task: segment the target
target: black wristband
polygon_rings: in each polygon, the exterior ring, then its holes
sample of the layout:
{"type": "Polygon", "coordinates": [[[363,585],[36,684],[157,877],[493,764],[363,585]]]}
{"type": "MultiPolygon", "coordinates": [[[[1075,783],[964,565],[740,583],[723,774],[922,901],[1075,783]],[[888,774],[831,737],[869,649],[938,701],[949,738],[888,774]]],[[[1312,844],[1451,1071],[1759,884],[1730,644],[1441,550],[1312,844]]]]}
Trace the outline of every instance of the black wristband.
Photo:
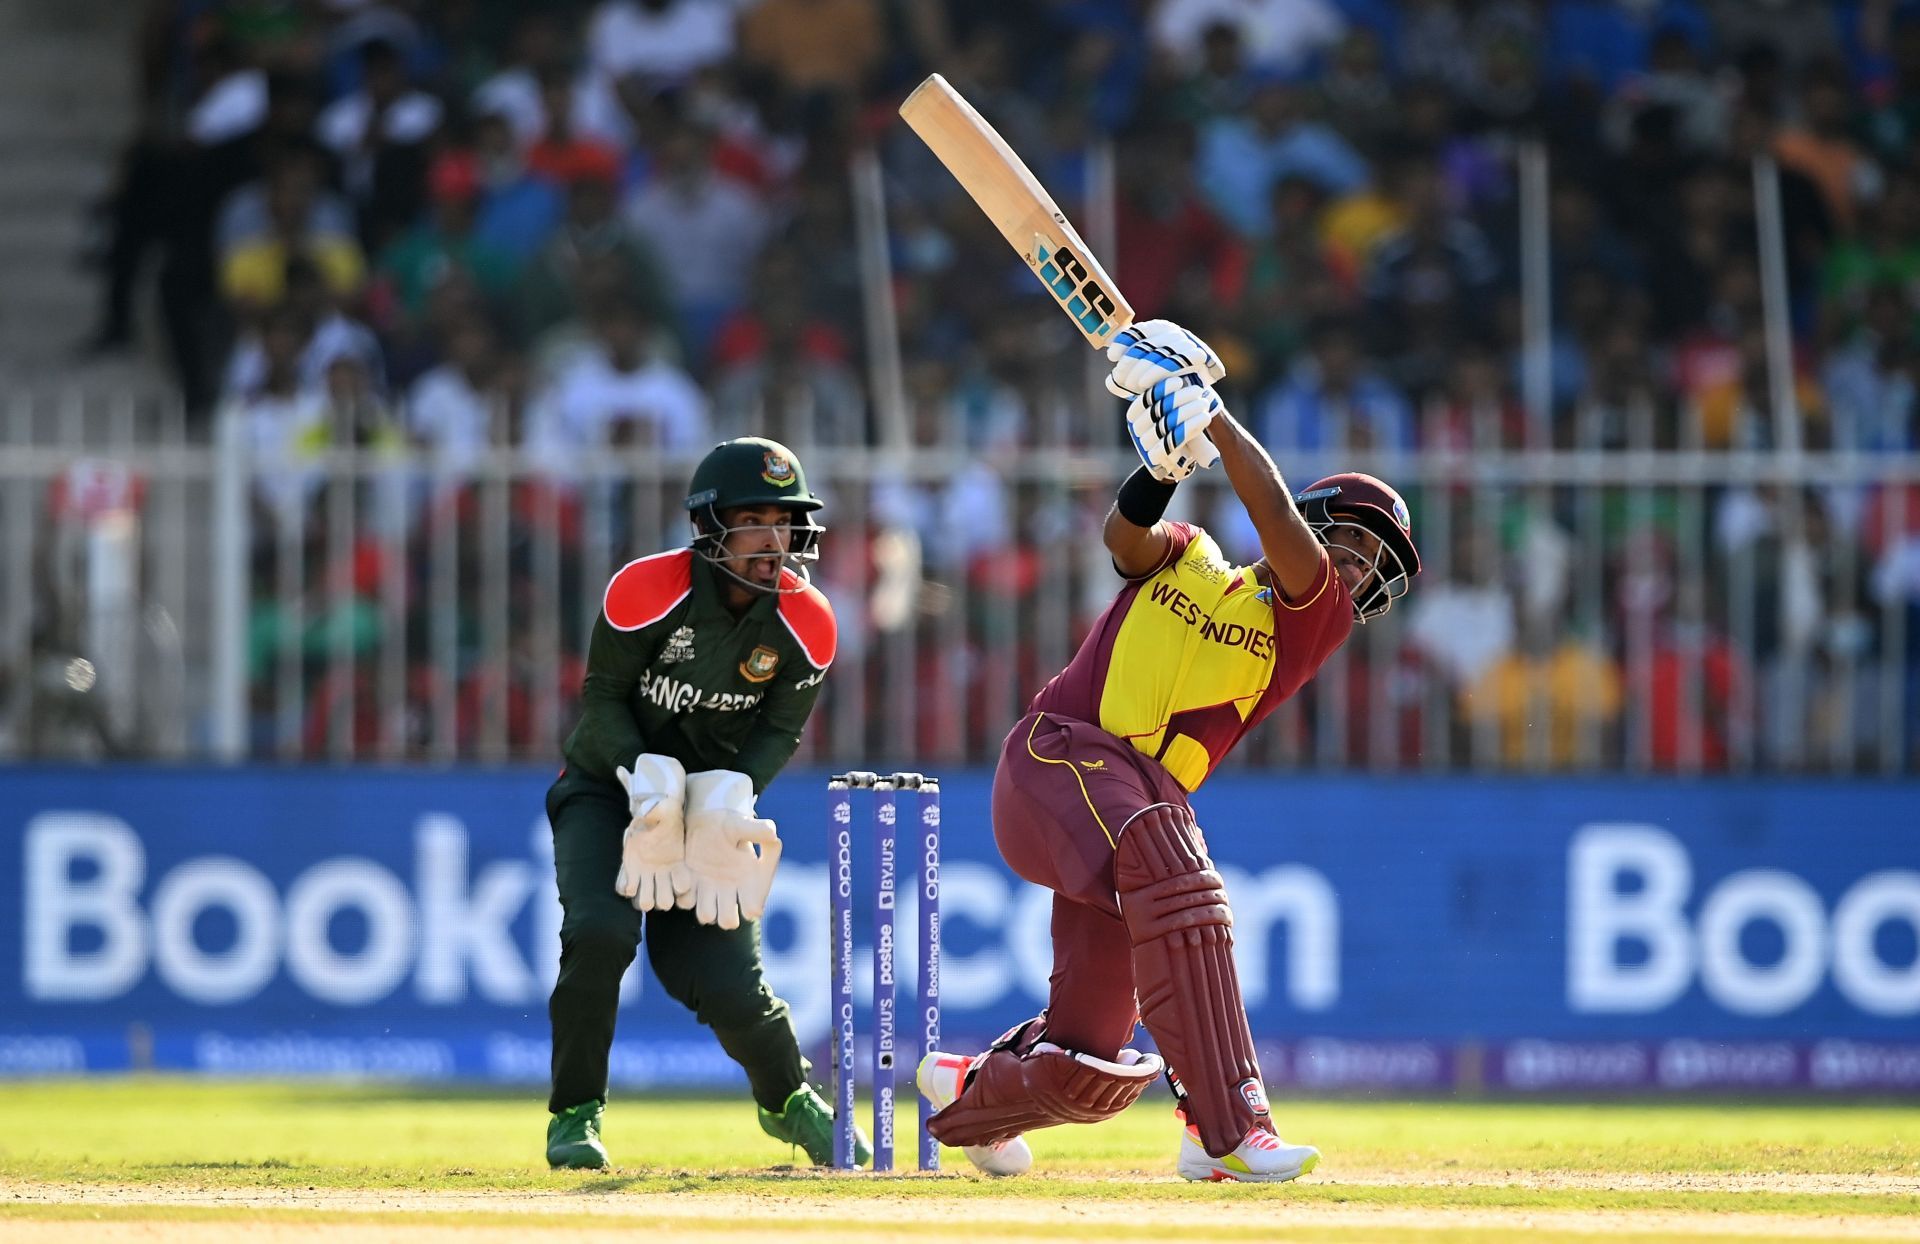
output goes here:
{"type": "Polygon", "coordinates": [[[1151,528],[1164,516],[1177,487],[1177,483],[1163,482],[1155,478],[1146,466],[1142,464],[1123,482],[1117,493],[1116,508],[1121,517],[1140,528],[1151,528]]]}

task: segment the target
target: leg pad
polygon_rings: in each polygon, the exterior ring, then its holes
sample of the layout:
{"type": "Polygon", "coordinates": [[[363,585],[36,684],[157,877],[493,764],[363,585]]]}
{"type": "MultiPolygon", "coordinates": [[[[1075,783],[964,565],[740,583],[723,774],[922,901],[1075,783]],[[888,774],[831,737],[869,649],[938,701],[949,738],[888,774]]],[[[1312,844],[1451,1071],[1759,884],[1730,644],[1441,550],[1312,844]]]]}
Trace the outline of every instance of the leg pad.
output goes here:
{"type": "Polygon", "coordinates": [[[1136,815],[1124,828],[1116,854],[1116,884],[1122,916],[1134,948],[1135,979],[1142,1019],[1185,1094],[1184,1110],[1210,1156],[1222,1157],[1238,1146],[1252,1127],[1271,1125],[1232,953],[1231,912],[1223,882],[1213,868],[1189,810],[1161,804],[1136,815]]]}

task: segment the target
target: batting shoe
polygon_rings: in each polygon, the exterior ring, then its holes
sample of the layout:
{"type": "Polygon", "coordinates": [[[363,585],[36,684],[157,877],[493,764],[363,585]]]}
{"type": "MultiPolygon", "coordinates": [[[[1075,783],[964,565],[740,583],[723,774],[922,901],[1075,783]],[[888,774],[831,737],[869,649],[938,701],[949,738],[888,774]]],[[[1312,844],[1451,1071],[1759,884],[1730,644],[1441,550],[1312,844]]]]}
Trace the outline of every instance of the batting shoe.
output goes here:
{"type": "Polygon", "coordinates": [[[1189,1124],[1184,1128],[1176,1171],[1182,1178],[1194,1181],[1287,1182],[1313,1171],[1322,1156],[1313,1146],[1290,1145],[1263,1126],[1255,1125],[1233,1151],[1217,1159],[1208,1154],[1200,1141],[1197,1127],[1189,1124]]]}
{"type": "MultiPolygon", "coordinates": [[[[834,1115],[832,1109],[809,1084],[804,1083],[788,1097],[782,1112],[776,1113],[758,1106],[758,1120],[763,1131],[771,1137],[801,1147],[815,1166],[831,1166],[834,1152],[834,1115]]],[[[865,1134],[856,1126],[854,1130],[855,1167],[868,1166],[872,1159],[871,1147],[865,1134]]]]}
{"type": "MultiPolygon", "coordinates": [[[[920,1091],[937,1110],[946,1108],[960,1095],[966,1073],[974,1060],[967,1056],[930,1050],[921,1061],[916,1073],[916,1082],[920,1091]]],[[[1023,1137],[1017,1136],[994,1145],[963,1147],[963,1153],[976,1168],[988,1175],[997,1177],[1021,1175],[1030,1170],[1033,1159],[1031,1149],[1023,1137]]]]}
{"type": "Polygon", "coordinates": [[[608,1167],[609,1159],[600,1136],[604,1107],[602,1102],[595,1100],[560,1111],[551,1118],[547,1134],[547,1159],[551,1168],[600,1170],[608,1167]]]}

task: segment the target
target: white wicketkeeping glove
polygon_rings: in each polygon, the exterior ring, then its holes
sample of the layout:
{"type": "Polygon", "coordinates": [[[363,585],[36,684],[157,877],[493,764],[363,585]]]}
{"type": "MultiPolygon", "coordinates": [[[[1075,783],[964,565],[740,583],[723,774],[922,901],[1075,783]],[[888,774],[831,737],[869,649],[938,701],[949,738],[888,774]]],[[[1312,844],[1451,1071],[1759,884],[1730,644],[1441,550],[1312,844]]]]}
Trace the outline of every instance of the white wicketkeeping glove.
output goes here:
{"type": "Polygon", "coordinates": [[[1156,383],[1175,375],[1194,374],[1213,384],[1222,380],[1227,372],[1216,353],[1201,338],[1170,320],[1157,319],[1138,323],[1120,331],[1106,349],[1107,357],[1114,364],[1105,383],[1114,396],[1129,399],[1144,393],[1156,383]]]}
{"type": "Polygon", "coordinates": [[[628,793],[633,819],[623,835],[621,864],[616,879],[615,890],[641,912],[693,905],[693,883],[685,861],[685,838],[683,807],[688,777],[679,761],[664,755],[644,753],[636,758],[633,769],[616,768],[616,777],[628,793]]]}
{"type": "Polygon", "coordinates": [[[1131,402],[1126,415],[1129,435],[1142,460],[1156,479],[1170,484],[1218,462],[1219,452],[1205,433],[1206,427],[1224,408],[1210,384],[1194,375],[1181,375],[1159,381],[1131,402]]]}
{"type": "Polygon", "coordinates": [[[739,927],[742,919],[757,919],[762,916],[782,849],[775,822],[755,816],[751,778],[736,771],[716,770],[694,773],[687,778],[686,832],[686,861],[694,882],[696,920],[730,930],[739,927]]]}

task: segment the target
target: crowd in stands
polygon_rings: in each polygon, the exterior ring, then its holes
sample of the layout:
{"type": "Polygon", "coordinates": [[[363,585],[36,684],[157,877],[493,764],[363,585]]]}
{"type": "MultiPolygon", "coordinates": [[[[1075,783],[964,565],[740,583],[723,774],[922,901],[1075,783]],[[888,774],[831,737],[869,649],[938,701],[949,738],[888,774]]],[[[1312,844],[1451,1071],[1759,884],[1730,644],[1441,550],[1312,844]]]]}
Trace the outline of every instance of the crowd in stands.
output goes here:
{"type": "MultiPolygon", "coordinates": [[[[382,577],[326,542],[304,453],[346,446],[425,450],[455,473],[493,448],[523,449],[560,488],[580,461],[612,448],[687,457],[733,434],[771,434],[815,462],[882,439],[869,384],[851,160],[874,150],[883,167],[909,438],[957,463],[938,496],[847,495],[821,573],[879,564],[890,527],[916,535],[928,577],[959,577],[1017,604],[1057,587],[1029,572],[1045,542],[1087,535],[1103,499],[1076,493],[1063,509],[1008,486],[1003,464],[1031,450],[1119,445],[1116,410],[1091,401],[1079,340],[989,223],[894,113],[913,84],[938,69],[989,117],[1082,226],[1106,149],[1115,170],[1113,269],[1140,317],[1169,316],[1207,336],[1229,366],[1223,394],[1279,460],[1540,451],[1761,451],[1920,452],[1920,4],[1882,0],[548,0],[149,0],[141,61],[146,103],[113,200],[101,347],[131,339],[151,271],[170,361],[193,411],[241,419],[261,458],[263,602],[290,527],[369,595],[382,577]],[[1552,318],[1546,402],[1523,400],[1520,150],[1537,141],[1547,153],[1552,318]],[[1792,336],[1790,409],[1769,370],[1754,162],[1775,161],[1792,336]]],[[[1448,728],[1393,724],[1393,763],[1419,763],[1439,736],[1451,761],[1596,765],[1870,763],[1886,669],[1902,680],[1903,768],[1920,740],[1920,493],[1897,487],[1707,489],[1697,515],[1667,495],[1650,515],[1591,492],[1416,491],[1416,521],[1453,510],[1381,661],[1447,687],[1448,728]]],[[[841,605],[849,629],[905,625],[882,605],[841,605]]],[[[262,603],[261,712],[269,719],[275,634],[262,603]]],[[[1434,697],[1373,695],[1371,714],[1412,713],[1434,697]]],[[[552,742],[517,718],[514,745],[544,755],[552,742]]],[[[1232,551],[1248,555],[1250,533],[1211,513],[1232,551]]],[[[561,641],[576,653],[585,627],[569,616],[561,641]]],[[[479,667],[437,676],[511,682],[479,667]]]]}

